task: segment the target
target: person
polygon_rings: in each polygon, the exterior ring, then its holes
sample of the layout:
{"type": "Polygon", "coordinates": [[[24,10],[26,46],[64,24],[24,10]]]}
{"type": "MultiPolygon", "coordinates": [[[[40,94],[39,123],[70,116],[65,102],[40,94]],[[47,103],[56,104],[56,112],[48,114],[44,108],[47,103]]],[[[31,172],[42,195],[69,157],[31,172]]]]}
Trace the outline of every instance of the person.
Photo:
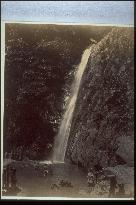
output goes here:
{"type": "Polygon", "coordinates": [[[100,195],[104,195],[108,193],[108,184],[109,184],[107,180],[106,181],[105,177],[101,177],[101,178],[100,182],[99,180],[100,192],[98,192],[102,194],[100,195]]]}
{"type": "Polygon", "coordinates": [[[92,171],[92,169],[90,169],[87,176],[87,181],[89,189],[89,191],[90,193],[93,189],[95,185],[95,179],[94,175],[92,171]]]}
{"type": "Polygon", "coordinates": [[[65,187],[73,187],[72,183],[67,180],[64,180],[62,179],[59,184],[60,186],[65,187]]]}
{"type": "Polygon", "coordinates": [[[48,174],[48,170],[44,170],[44,176],[47,176],[48,174]]]}
{"type": "Polygon", "coordinates": [[[17,186],[17,182],[16,169],[13,167],[11,167],[10,170],[10,187],[8,191],[8,194],[14,194],[15,195],[21,191],[21,189],[17,186]]]}
{"type": "Polygon", "coordinates": [[[10,183],[10,165],[8,164],[6,168],[6,185],[7,189],[9,189],[10,183]]]}
{"type": "Polygon", "coordinates": [[[94,167],[95,175],[95,180],[97,184],[99,176],[101,176],[103,170],[101,165],[99,164],[101,163],[97,163],[94,167]]]}
{"type": "Polygon", "coordinates": [[[118,190],[117,196],[122,197],[125,195],[125,191],[124,184],[120,183],[122,184],[118,184],[119,192],[118,190]]]}
{"type": "Polygon", "coordinates": [[[56,191],[60,188],[60,184],[59,183],[60,179],[58,177],[56,183],[54,183],[51,185],[51,189],[55,189],[56,191]]]}
{"type": "Polygon", "coordinates": [[[115,190],[117,186],[116,176],[114,175],[113,174],[110,178],[110,186],[109,193],[109,197],[114,197],[115,195],[115,190]]]}
{"type": "Polygon", "coordinates": [[[7,185],[8,187],[7,182],[6,169],[7,168],[4,168],[3,171],[3,189],[7,189],[7,185]]]}
{"type": "Polygon", "coordinates": [[[51,189],[53,189],[58,190],[59,188],[59,186],[58,185],[54,183],[54,184],[51,185],[51,189]]]}
{"type": "Polygon", "coordinates": [[[49,171],[48,170],[48,166],[45,164],[43,167],[43,175],[46,176],[48,175],[49,171]]]}
{"type": "Polygon", "coordinates": [[[10,176],[11,186],[12,188],[16,188],[17,179],[16,178],[16,169],[12,167],[11,166],[10,172],[10,176]]]}
{"type": "Polygon", "coordinates": [[[63,187],[65,184],[63,178],[61,181],[60,179],[59,185],[63,187]]]}

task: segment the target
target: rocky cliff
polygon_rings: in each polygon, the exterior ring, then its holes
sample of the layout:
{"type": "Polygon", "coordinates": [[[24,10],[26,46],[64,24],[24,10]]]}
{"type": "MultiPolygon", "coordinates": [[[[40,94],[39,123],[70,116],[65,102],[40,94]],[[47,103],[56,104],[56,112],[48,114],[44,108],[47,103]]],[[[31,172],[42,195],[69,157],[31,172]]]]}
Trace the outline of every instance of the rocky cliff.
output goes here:
{"type": "Polygon", "coordinates": [[[48,158],[53,146],[54,139],[57,134],[60,121],[65,105],[63,97],[69,95],[70,86],[73,79],[75,69],[80,61],[83,50],[87,47],[90,42],[90,38],[99,41],[112,29],[109,27],[71,26],[60,25],[16,24],[6,24],[5,41],[6,48],[5,67],[5,98],[4,121],[4,152],[11,153],[13,159],[22,159],[26,156],[31,159],[43,159],[48,158]]]}
{"type": "Polygon", "coordinates": [[[92,48],[89,60],[83,76],[77,101],[71,128],[66,157],[74,163],[86,168],[98,165],[102,167],[121,165],[133,166],[134,158],[133,117],[134,107],[133,109],[134,98],[133,94],[134,90],[134,58],[133,54],[134,38],[133,28],[113,28],[111,32],[92,48]]]}

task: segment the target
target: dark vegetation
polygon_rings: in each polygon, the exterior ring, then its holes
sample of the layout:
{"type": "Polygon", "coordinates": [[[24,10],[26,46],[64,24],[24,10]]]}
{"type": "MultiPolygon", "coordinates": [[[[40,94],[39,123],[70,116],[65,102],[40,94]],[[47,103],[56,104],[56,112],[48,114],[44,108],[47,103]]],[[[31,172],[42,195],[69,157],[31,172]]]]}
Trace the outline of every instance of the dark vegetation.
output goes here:
{"type": "Polygon", "coordinates": [[[13,24],[6,24],[6,35],[5,76],[5,99],[4,122],[4,153],[11,153],[11,157],[14,159],[21,160],[26,156],[31,159],[44,159],[48,158],[51,152],[55,136],[56,136],[61,118],[65,107],[64,100],[64,96],[68,95],[70,90],[70,86],[73,79],[73,75],[76,68],[80,61],[82,52],[90,43],[90,39],[95,39],[98,43],[111,29],[110,27],[78,26],[41,25],[13,24]]]}

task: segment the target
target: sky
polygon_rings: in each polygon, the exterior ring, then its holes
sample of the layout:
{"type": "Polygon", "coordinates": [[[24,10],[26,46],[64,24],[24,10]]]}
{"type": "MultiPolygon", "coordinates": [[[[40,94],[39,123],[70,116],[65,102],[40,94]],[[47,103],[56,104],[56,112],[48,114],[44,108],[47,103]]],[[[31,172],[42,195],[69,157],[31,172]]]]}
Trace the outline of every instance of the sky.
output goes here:
{"type": "Polygon", "coordinates": [[[127,25],[134,24],[134,1],[2,1],[1,7],[2,19],[4,21],[32,21],[54,23],[65,23],[98,24],[123,24],[127,25]]]}

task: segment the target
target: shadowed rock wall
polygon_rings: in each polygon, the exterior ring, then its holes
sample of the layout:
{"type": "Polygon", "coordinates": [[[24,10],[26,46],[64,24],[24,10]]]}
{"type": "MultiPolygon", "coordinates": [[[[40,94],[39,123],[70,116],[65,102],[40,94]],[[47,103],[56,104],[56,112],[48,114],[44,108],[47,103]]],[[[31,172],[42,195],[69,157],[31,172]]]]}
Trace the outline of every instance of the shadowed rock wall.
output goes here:
{"type": "Polygon", "coordinates": [[[64,99],[65,95],[69,95],[71,83],[73,79],[75,69],[80,61],[82,53],[89,44],[91,38],[99,42],[111,29],[111,27],[76,26],[32,24],[6,24],[5,41],[6,48],[5,63],[5,84],[4,127],[4,152],[8,152],[11,153],[13,159],[22,159],[26,156],[31,159],[42,159],[49,158],[49,154],[52,150],[55,136],[57,135],[59,125],[65,105],[64,99]]]}
{"type": "Polygon", "coordinates": [[[128,166],[133,166],[134,149],[133,126],[133,117],[134,107],[133,109],[134,98],[133,94],[134,90],[134,58],[133,54],[134,38],[133,28],[114,28],[111,32],[92,48],[91,54],[85,71],[82,80],[75,110],[69,139],[66,157],[74,163],[84,167],[99,165],[103,167],[127,164],[128,166]]]}

